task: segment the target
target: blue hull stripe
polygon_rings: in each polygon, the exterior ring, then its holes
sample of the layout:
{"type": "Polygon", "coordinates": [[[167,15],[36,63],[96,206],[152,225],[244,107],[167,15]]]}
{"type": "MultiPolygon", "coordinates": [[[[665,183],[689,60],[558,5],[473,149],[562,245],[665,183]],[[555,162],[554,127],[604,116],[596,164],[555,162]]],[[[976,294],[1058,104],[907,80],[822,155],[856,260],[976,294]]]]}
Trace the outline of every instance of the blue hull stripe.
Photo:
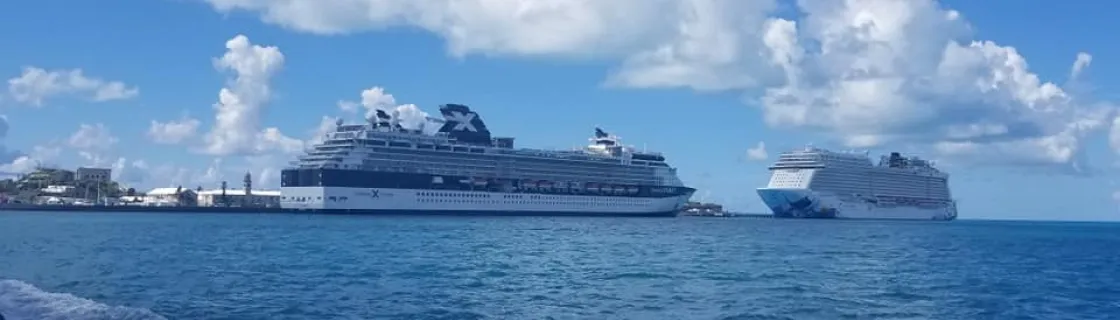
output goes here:
{"type": "Polygon", "coordinates": [[[272,208],[222,207],[185,207],[113,206],[38,205],[5,204],[0,206],[0,211],[61,211],[84,212],[130,212],[203,213],[267,213],[290,214],[329,214],[352,215],[395,215],[400,216],[417,215],[440,216],[546,216],[609,217],[677,217],[678,211],[637,213],[605,212],[575,212],[553,211],[520,211],[502,210],[480,211],[446,210],[383,210],[309,209],[272,208]]]}

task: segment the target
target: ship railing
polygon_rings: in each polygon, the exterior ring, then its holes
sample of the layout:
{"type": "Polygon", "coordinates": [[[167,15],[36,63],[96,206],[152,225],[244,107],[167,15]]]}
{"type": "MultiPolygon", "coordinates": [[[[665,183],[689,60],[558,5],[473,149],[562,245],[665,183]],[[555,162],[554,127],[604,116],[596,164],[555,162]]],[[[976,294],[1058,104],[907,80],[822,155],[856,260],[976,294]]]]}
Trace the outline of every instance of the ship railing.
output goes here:
{"type": "Polygon", "coordinates": [[[776,164],[774,165],[768,166],[768,170],[785,169],[816,169],[825,168],[825,165],[821,164],[811,164],[807,165],[791,164],[776,164]]]}

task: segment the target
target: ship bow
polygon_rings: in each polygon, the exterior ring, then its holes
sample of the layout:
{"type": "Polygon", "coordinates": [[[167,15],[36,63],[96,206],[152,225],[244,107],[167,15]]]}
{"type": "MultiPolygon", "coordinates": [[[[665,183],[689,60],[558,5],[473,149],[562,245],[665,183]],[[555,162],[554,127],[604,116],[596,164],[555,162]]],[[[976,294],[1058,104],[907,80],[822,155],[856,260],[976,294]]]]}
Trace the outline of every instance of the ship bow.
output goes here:
{"type": "Polygon", "coordinates": [[[812,191],[804,189],[779,189],[764,188],[756,190],[763,202],[768,206],[775,217],[784,218],[835,218],[838,213],[836,209],[826,207],[819,198],[812,191]]]}

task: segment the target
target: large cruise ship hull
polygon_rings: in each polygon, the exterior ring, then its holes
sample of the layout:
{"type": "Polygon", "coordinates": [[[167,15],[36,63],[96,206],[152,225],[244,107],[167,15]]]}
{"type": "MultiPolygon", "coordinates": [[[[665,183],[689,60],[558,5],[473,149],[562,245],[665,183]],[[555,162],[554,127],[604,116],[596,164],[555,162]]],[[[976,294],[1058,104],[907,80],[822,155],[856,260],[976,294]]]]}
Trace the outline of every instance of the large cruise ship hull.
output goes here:
{"type": "Polygon", "coordinates": [[[813,191],[809,189],[793,189],[761,188],[756,190],[763,201],[771,210],[774,216],[778,218],[837,219],[874,219],[897,220],[956,220],[956,210],[955,205],[951,205],[935,207],[899,206],[890,206],[878,204],[872,202],[842,199],[837,196],[813,191]]]}
{"type": "Polygon", "coordinates": [[[303,210],[314,212],[365,214],[426,215],[505,215],[528,216],[619,216],[642,217],[671,217],[676,216],[692,193],[661,198],[645,197],[628,197],[489,192],[485,191],[373,188],[327,187],[282,187],[281,207],[291,210],[303,210]]]}

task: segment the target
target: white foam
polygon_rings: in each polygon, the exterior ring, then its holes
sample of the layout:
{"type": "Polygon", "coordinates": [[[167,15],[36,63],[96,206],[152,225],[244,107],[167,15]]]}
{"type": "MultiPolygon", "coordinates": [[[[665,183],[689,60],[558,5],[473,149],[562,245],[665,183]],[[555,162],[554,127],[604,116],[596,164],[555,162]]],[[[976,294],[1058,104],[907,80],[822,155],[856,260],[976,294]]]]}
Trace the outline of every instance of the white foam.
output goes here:
{"type": "Polygon", "coordinates": [[[0,312],[6,320],[106,320],[130,320],[167,319],[149,310],[145,309],[108,305],[69,294],[46,292],[30,284],[16,280],[0,280],[0,312]]]}

